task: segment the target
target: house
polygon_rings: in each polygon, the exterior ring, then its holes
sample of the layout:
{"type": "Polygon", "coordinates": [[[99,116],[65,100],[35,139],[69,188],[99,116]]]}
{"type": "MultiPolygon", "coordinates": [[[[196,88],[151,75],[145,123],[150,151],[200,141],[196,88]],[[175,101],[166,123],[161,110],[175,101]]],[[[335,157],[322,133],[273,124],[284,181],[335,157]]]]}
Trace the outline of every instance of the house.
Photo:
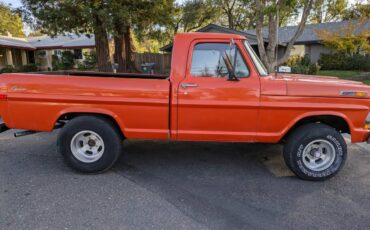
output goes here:
{"type": "Polygon", "coordinates": [[[20,68],[25,65],[30,64],[36,64],[39,70],[52,70],[52,55],[61,56],[62,52],[67,50],[71,51],[74,55],[75,62],[83,61],[85,52],[91,52],[95,47],[95,43],[94,36],[88,36],[84,35],[78,36],[74,34],[68,34],[66,35],[60,35],[55,37],[45,36],[25,38],[17,38],[10,36],[0,36],[0,69],[1,69],[8,65],[14,66],[16,68],[20,68]]]}
{"type": "Polygon", "coordinates": [[[34,53],[35,47],[30,44],[26,39],[20,38],[14,38],[10,36],[0,36],[0,69],[1,69],[8,65],[11,65],[16,67],[20,67],[29,63],[34,63],[34,53]]]}
{"type": "MultiPolygon", "coordinates": [[[[356,22],[354,21],[343,21],[339,22],[334,22],[315,24],[307,24],[302,34],[296,41],[290,55],[297,55],[302,56],[307,55],[313,63],[318,61],[322,53],[329,53],[332,51],[322,44],[322,40],[317,36],[316,31],[325,30],[332,32],[340,31],[342,28],[347,27],[356,22]]],[[[240,31],[234,30],[221,26],[213,24],[210,24],[198,30],[197,32],[220,33],[229,33],[242,35],[246,37],[248,41],[256,52],[258,55],[257,39],[255,30],[240,31]]],[[[285,27],[280,27],[278,31],[278,57],[281,57],[285,51],[287,44],[297,29],[297,26],[287,26],[285,27]]],[[[370,20],[367,20],[357,28],[356,33],[359,33],[365,31],[370,31],[370,20]]],[[[268,43],[268,29],[264,27],[263,32],[265,47],[268,43]]],[[[172,43],[161,48],[161,51],[166,52],[171,52],[172,48],[172,43]]]]}
{"type": "Polygon", "coordinates": [[[67,35],[59,35],[55,37],[46,36],[36,37],[32,37],[28,39],[29,43],[36,48],[35,53],[35,58],[37,66],[41,70],[52,70],[52,59],[53,55],[61,57],[63,51],[70,51],[73,53],[74,59],[76,63],[82,61],[84,58],[84,53],[89,52],[95,48],[95,41],[93,35],[87,36],[84,35],[78,36],[74,34],[69,34],[67,35]]]}

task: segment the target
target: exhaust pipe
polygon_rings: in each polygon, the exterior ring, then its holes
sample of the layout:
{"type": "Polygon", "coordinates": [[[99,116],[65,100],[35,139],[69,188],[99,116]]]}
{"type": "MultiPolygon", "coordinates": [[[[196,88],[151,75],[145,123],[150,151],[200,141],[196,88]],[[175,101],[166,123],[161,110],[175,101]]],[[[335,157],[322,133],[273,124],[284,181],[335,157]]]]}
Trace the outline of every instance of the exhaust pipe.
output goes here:
{"type": "MultiPolygon", "coordinates": [[[[25,130],[23,131],[19,131],[14,133],[14,137],[21,137],[33,134],[38,133],[38,131],[25,130]]],[[[54,129],[58,129],[63,127],[65,123],[61,122],[58,122],[54,127],[54,129]]],[[[1,127],[0,125],[0,129],[1,131],[1,127]]]]}
{"type": "Polygon", "coordinates": [[[24,130],[26,131],[22,131],[16,132],[14,133],[14,137],[20,137],[30,135],[36,133],[36,131],[24,130]]]}

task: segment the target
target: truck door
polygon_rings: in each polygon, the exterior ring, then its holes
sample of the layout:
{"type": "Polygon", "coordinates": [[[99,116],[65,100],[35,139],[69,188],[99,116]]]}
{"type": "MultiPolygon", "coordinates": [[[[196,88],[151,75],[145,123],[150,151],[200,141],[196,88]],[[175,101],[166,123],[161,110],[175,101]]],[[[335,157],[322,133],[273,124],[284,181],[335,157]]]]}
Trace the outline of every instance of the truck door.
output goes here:
{"type": "Polygon", "coordinates": [[[177,139],[182,140],[229,141],[254,141],[256,137],[260,89],[259,77],[240,40],[232,50],[229,39],[208,42],[199,40],[192,44],[189,53],[186,75],[183,81],[179,84],[178,95],[178,126],[177,139]],[[235,75],[239,81],[229,81],[230,60],[234,60],[235,56],[235,75]]]}

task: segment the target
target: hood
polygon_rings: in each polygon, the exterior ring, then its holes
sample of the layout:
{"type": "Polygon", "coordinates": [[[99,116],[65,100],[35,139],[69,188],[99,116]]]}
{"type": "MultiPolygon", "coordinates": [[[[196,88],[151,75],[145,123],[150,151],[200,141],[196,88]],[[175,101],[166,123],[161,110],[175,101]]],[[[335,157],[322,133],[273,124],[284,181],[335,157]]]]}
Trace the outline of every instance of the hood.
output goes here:
{"type": "Polygon", "coordinates": [[[364,96],[361,98],[370,98],[370,87],[362,83],[362,82],[347,80],[340,79],[336,77],[318,76],[310,75],[288,74],[278,74],[276,80],[283,80],[286,84],[286,95],[293,96],[306,96],[337,97],[344,97],[340,94],[346,94],[346,97],[357,97],[355,96],[351,96],[345,93],[352,92],[363,92],[368,96],[364,96]]]}

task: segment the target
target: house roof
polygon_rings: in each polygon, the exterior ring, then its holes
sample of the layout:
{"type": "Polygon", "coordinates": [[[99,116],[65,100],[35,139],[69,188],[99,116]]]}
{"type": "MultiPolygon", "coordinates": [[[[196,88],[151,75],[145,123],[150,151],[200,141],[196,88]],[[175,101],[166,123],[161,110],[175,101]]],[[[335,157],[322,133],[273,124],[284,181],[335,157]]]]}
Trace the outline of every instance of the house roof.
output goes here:
{"type": "Polygon", "coordinates": [[[89,36],[83,35],[79,36],[74,34],[68,34],[66,35],[59,35],[55,37],[45,36],[25,38],[19,38],[4,36],[0,36],[0,47],[5,47],[27,49],[31,50],[42,49],[55,49],[78,48],[86,48],[95,47],[95,41],[93,35],[89,36]]]}
{"type": "MultiPolygon", "coordinates": [[[[358,23],[357,21],[343,21],[339,22],[333,22],[317,24],[308,24],[306,25],[302,34],[297,40],[295,44],[304,44],[317,43],[321,41],[317,36],[315,31],[323,29],[325,30],[334,32],[346,27],[350,26],[351,24],[358,23]]],[[[237,34],[242,35],[246,37],[251,45],[257,45],[257,39],[255,30],[240,31],[227,28],[219,25],[214,24],[210,24],[198,30],[198,32],[229,33],[237,34]]],[[[288,26],[284,27],[280,27],[278,35],[279,37],[279,45],[285,46],[296,32],[298,26],[288,26]]],[[[360,23],[358,27],[356,33],[359,33],[366,30],[370,30],[370,20],[360,23]]],[[[262,35],[263,33],[264,42],[268,43],[268,29],[263,27],[262,35]]],[[[161,48],[161,51],[171,51],[172,47],[172,43],[161,48]]]]}
{"type": "Polygon", "coordinates": [[[0,34],[0,47],[20,48],[24,49],[33,50],[36,48],[30,44],[25,38],[13,38],[15,37],[1,36],[0,34]]]}
{"type": "MultiPolygon", "coordinates": [[[[196,31],[199,32],[215,32],[220,33],[220,32],[232,34],[238,34],[246,37],[248,40],[250,44],[257,44],[257,36],[253,33],[246,31],[241,31],[235,30],[222,26],[214,24],[210,24],[196,31]]],[[[268,39],[264,38],[264,41],[267,42],[267,40],[268,39]]]]}
{"type": "Polygon", "coordinates": [[[38,49],[44,49],[69,48],[94,47],[95,45],[94,35],[89,36],[83,35],[79,36],[75,34],[68,34],[66,35],[59,35],[55,37],[46,36],[36,37],[32,37],[28,39],[28,42],[38,49]]]}
{"type": "MultiPolygon", "coordinates": [[[[343,27],[344,28],[348,27],[352,25],[358,25],[355,33],[357,34],[362,32],[366,30],[370,30],[370,19],[363,22],[353,21],[348,21],[332,22],[316,24],[308,24],[306,25],[302,34],[296,41],[295,44],[302,44],[317,43],[321,41],[317,36],[316,31],[320,30],[324,30],[332,32],[340,31],[343,27]]],[[[278,35],[279,35],[279,42],[284,43],[288,43],[295,33],[297,29],[297,26],[288,26],[284,27],[280,27],[278,35]]],[[[263,35],[266,39],[268,36],[268,29],[264,27],[263,31],[263,35]]],[[[255,30],[248,30],[245,32],[252,34],[256,34],[255,30]]]]}
{"type": "MultiPolygon", "coordinates": [[[[196,31],[197,32],[217,33],[237,34],[246,37],[250,44],[255,45],[257,44],[257,39],[255,34],[244,31],[239,31],[235,30],[222,26],[214,24],[208,24],[208,25],[196,31]]],[[[174,43],[171,43],[167,45],[160,48],[160,50],[165,52],[169,52],[172,50],[173,44],[174,43]]],[[[264,38],[266,42],[267,42],[267,39],[264,38]]]]}

